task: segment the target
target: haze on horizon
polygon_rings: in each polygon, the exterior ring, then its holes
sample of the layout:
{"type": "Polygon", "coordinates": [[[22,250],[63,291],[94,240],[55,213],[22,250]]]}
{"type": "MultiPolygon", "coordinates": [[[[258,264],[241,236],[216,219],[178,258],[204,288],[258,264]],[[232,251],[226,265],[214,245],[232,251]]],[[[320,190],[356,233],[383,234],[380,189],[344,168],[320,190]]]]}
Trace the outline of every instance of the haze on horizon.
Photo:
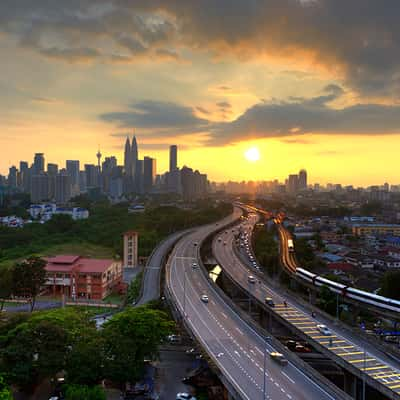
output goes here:
{"type": "Polygon", "coordinates": [[[148,154],[157,158],[159,171],[167,170],[168,144],[179,144],[179,165],[188,164],[207,173],[211,180],[258,180],[280,178],[304,168],[308,169],[311,182],[336,182],[359,185],[398,183],[398,154],[400,147],[400,24],[400,3],[396,0],[354,0],[347,2],[332,0],[202,0],[137,0],[130,2],[119,0],[34,0],[3,0],[0,4],[0,40],[1,62],[0,87],[0,173],[6,174],[9,166],[23,160],[32,161],[34,152],[45,152],[46,161],[64,164],[65,159],[79,159],[83,162],[93,162],[99,145],[104,156],[115,155],[122,164],[125,136],[134,132],[138,139],[141,156],[148,154]],[[244,153],[254,146],[260,151],[260,160],[250,163],[244,153]]]}

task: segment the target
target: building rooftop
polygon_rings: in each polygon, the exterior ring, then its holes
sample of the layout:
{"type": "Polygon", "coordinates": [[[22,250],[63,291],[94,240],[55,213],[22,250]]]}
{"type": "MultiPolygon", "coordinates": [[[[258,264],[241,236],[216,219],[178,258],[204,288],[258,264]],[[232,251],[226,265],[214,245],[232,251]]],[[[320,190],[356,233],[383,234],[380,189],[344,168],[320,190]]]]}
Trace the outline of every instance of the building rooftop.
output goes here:
{"type": "Polygon", "coordinates": [[[109,259],[98,259],[84,258],[77,255],[58,255],[60,256],[51,257],[46,259],[47,263],[46,270],[50,272],[71,272],[73,271],[83,273],[102,273],[107,270],[114,261],[115,260],[109,259]]]}

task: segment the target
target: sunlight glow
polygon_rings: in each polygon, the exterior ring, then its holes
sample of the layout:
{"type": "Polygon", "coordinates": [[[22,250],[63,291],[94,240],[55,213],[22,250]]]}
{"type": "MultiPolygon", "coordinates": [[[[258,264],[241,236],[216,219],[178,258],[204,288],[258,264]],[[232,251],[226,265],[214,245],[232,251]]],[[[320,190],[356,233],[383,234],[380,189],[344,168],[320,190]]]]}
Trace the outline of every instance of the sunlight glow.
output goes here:
{"type": "Polygon", "coordinates": [[[260,158],[260,153],[258,148],[256,147],[252,147],[245,151],[244,155],[247,160],[251,162],[255,162],[259,160],[260,158]]]}

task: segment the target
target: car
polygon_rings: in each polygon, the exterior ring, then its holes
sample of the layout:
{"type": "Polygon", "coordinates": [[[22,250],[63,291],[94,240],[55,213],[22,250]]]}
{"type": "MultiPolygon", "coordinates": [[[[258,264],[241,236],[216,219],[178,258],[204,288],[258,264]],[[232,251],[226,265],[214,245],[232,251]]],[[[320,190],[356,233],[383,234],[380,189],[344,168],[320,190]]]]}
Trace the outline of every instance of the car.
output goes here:
{"type": "Polygon", "coordinates": [[[197,269],[198,268],[198,264],[195,262],[193,262],[192,267],[193,269],[197,269]]]}
{"type": "Polygon", "coordinates": [[[198,243],[196,242],[192,243],[195,245],[193,246],[198,246],[198,243]]]}
{"type": "Polygon", "coordinates": [[[256,278],[254,276],[250,275],[248,277],[248,282],[254,284],[256,282],[256,278]]]}
{"type": "Polygon", "coordinates": [[[203,294],[200,298],[202,302],[207,303],[208,303],[209,299],[207,295],[203,294]]]}
{"type": "Polygon", "coordinates": [[[225,240],[223,244],[225,247],[227,243],[225,240]]]}
{"type": "Polygon", "coordinates": [[[220,236],[218,239],[218,242],[221,242],[222,240],[222,238],[220,236]]]}
{"type": "Polygon", "coordinates": [[[182,339],[180,335],[172,334],[168,336],[167,335],[167,340],[171,343],[179,343],[183,340],[182,339]]]}
{"type": "Polygon", "coordinates": [[[330,330],[327,326],[323,324],[319,324],[318,326],[317,324],[317,328],[319,332],[326,336],[330,336],[332,334],[330,330]]]}
{"type": "Polygon", "coordinates": [[[265,304],[271,307],[275,307],[275,304],[272,298],[268,297],[266,297],[265,300],[265,304]]]}
{"type": "Polygon", "coordinates": [[[284,357],[282,353],[276,352],[272,352],[269,354],[271,359],[279,364],[284,366],[288,364],[288,360],[284,357]]]}
{"type": "Polygon", "coordinates": [[[180,392],[182,393],[177,393],[176,398],[176,400],[197,400],[195,399],[197,398],[190,394],[185,392],[180,392]]]}

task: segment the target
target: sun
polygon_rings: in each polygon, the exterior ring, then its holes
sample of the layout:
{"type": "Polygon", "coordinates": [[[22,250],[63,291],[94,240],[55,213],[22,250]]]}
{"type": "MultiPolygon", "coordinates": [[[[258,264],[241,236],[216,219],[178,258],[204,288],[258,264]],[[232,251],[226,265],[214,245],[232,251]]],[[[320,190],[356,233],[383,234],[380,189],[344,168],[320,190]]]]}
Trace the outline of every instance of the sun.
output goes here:
{"type": "Polygon", "coordinates": [[[247,160],[251,162],[255,162],[259,160],[260,158],[260,153],[258,148],[256,147],[252,147],[245,151],[244,155],[247,160]]]}

